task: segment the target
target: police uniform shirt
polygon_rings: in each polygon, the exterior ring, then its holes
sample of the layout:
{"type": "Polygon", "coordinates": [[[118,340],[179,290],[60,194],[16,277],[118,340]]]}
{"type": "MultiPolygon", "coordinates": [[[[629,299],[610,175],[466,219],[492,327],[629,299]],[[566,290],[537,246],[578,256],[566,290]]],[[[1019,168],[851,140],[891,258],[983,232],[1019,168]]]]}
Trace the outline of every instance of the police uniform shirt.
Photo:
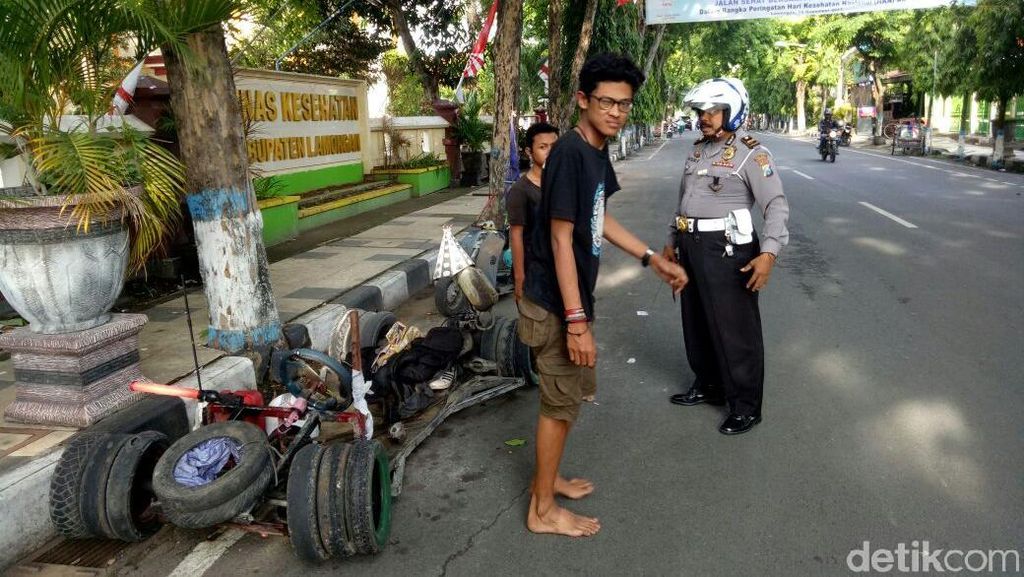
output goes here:
{"type": "MultiPolygon", "coordinates": [[[[742,129],[727,137],[716,139],[700,139],[694,145],[687,158],[681,183],[676,215],[691,218],[723,218],[735,209],[752,209],[755,202],[762,210],[764,225],[761,236],[760,250],[777,256],[788,241],[789,234],[787,227],[789,208],[778,172],[769,150],[742,129]]],[[[676,233],[674,225],[670,241],[674,244],[676,233]]]]}

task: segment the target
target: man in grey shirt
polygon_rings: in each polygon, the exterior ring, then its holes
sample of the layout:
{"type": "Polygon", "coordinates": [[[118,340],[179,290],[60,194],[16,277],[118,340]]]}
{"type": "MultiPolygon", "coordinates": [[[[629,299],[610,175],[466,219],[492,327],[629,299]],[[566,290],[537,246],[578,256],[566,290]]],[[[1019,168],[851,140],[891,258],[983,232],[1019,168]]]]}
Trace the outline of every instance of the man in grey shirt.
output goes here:
{"type": "Polygon", "coordinates": [[[704,403],[719,405],[728,403],[729,414],[718,430],[725,435],[744,434],[760,422],[765,358],[757,294],[769,280],[776,259],[788,240],[788,204],[770,151],[741,129],[749,108],[748,94],[738,78],[717,78],[703,82],[688,93],[684,102],[699,114],[702,137],[695,143],[686,160],[672,232],[662,254],[668,258],[678,258],[691,280],[682,297],[682,317],[687,358],[696,378],[688,392],[671,396],[671,403],[688,406],[704,403]],[[755,204],[763,210],[764,229],[759,240],[754,232],[749,211],[755,204]]]}

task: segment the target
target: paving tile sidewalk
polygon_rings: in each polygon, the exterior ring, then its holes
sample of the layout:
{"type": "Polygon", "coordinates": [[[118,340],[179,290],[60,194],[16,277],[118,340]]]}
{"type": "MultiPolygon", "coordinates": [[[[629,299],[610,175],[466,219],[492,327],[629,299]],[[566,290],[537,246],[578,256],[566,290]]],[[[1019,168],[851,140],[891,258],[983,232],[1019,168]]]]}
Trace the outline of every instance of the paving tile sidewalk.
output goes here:
{"type": "MultiPolygon", "coordinates": [[[[443,226],[449,224],[459,230],[473,223],[485,204],[487,196],[467,194],[403,216],[349,237],[329,242],[270,265],[271,280],[282,322],[287,322],[340,296],[407,260],[437,247],[443,226]]],[[[150,319],[140,335],[141,366],[145,375],[156,382],[172,382],[192,372],[193,362],[183,299],[179,297],[143,311],[150,319]]],[[[74,430],[9,423],[0,418],[0,473],[43,454],[72,434],[74,430]]],[[[188,294],[196,341],[203,344],[202,336],[209,323],[207,304],[202,291],[196,290],[188,294]]],[[[8,360],[0,363],[0,411],[14,400],[13,364],[8,360]]],[[[217,351],[199,346],[199,361],[204,366],[223,355],[217,351]]]]}

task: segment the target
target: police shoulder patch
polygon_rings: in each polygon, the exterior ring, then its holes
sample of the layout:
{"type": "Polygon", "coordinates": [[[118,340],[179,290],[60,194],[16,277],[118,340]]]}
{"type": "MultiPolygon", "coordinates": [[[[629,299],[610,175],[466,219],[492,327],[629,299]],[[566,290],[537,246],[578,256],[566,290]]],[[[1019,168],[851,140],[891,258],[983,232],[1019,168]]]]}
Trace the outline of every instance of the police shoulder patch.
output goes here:
{"type": "Polygon", "coordinates": [[[761,144],[759,142],[751,136],[747,135],[742,138],[741,142],[750,149],[753,149],[761,144]]]}

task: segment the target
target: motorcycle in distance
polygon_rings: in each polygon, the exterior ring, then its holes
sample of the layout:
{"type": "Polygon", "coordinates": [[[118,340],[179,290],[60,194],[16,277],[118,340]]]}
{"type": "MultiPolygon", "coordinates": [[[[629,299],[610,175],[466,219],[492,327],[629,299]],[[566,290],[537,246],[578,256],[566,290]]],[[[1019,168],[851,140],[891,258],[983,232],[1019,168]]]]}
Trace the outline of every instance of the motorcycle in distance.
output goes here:
{"type": "Polygon", "coordinates": [[[839,136],[837,130],[831,129],[824,139],[820,142],[818,151],[821,156],[822,162],[827,160],[834,163],[838,152],[838,146],[839,136]]]}
{"type": "Polygon", "coordinates": [[[839,125],[840,129],[839,140],[839,146],[850,146],[852,138],[852,128],[850,124],[840,120],[839,125]]]}

